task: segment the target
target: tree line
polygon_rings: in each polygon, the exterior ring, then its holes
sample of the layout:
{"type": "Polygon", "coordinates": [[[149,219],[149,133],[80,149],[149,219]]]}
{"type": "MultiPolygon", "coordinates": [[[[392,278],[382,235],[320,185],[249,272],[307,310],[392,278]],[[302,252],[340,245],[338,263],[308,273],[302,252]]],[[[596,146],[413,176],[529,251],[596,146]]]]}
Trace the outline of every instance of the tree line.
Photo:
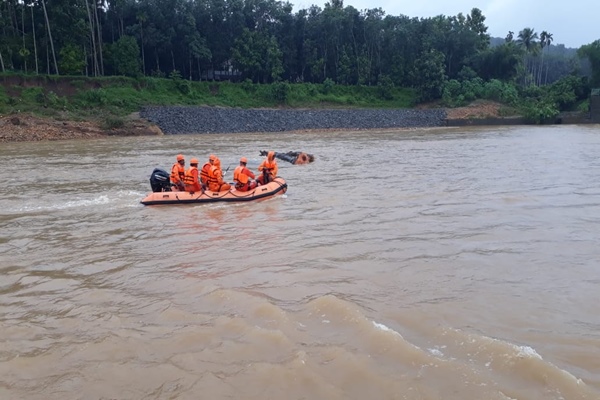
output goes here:
{"type": "MultiPolygon", "coordinates": [[[[291,3],[272,0],[4,0],[0,5],[0,70],[42,74],[101,76],[115,75],[164,77],[173,74],[191,80],[213,79],[220,73],[231,78],[251,81],[255,83],[289,82],[323,83],[327,81],[343,85],[381,85],[417,88],[422,101],[442,97],[444,85],[451,80],[463,81],[475,78],[513,82],[524,87],[545,85],[582,70],[578,58],[553,55],[550,51],[554,38],[550,32],[525,28],[517,33],[509,32],[501,44],[491,45],[482,11],[474,7],[467,15],[416,18],[388,15],[380,8],[358,10],[350,5],[344,7],[343,0],[331,0],[321,8],[315,5],[294,13],[291,3]]],[[[600,84],[600,40],[579,49],[579,55],[584,56],[594,83],[600,84]]]]}

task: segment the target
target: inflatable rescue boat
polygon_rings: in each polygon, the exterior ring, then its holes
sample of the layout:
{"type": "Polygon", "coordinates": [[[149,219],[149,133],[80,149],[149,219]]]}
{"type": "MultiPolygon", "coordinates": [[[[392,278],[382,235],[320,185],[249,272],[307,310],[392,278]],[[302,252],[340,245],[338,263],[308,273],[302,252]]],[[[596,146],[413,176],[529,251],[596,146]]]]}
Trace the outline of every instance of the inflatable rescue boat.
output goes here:
{"type": "Polygon", "coordinates": [[[189,204],[219,202],[235,202],[259,200],[283,194],[287,191],[287,185],[284,179],[280,177],[275,178],[275,180],[265,185],[261,185],[247,192],[241,192],[232,187],[229,191],[215,192],[208,190],[192,193],[184,191],[172,191],[171,188],[169,175],[163,170],[157,168],[153,172],[150,179],[151,185],[153,192],[148,195],[140,202],[145,205],[176,204],[189,204]]]}

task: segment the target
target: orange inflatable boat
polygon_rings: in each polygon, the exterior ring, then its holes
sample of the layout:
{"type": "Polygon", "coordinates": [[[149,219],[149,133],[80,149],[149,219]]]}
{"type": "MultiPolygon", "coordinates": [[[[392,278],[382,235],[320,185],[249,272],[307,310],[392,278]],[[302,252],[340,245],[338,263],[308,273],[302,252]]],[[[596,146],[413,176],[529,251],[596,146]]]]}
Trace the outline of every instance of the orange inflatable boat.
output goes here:
{"type": "Polygon", "coordinates": [[[287,184],[283,178],[277,177],[275,180],[265,185],[259,186],[252,190],[245,192],[241,192],[233,188],[227,191],[215,192],[208,190],[191,194],[184,191],[160,191],[153,185],[153,192],[147,195],[140,203],[147,205],[174,204],[189,204],[219,202],[233,202],[250,201],[267,198],[283,194],[287,191],[287,184]]]}

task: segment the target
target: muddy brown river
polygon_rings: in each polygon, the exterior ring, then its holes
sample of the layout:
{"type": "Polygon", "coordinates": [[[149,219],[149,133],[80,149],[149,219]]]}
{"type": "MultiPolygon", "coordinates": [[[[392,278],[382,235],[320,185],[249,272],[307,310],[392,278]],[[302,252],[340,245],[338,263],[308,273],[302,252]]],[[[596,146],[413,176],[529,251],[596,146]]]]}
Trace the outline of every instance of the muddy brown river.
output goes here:
{"type": "Polygon", "coordinates": [[[600,125],[568,126],[471,128],[368,132],[188,135],[29,143],[2,143],[0,150],[0,399],[225,399],[598,400],[600,392],[600,125]],[[169,170],[178,152],[205,161],[211,152],[219,155],[229,180],[240,156],[246,156],[253,171],[261,161],[259,150],[304,151],[316,155],[315,163],[297,167],[279,160],[279,174],[289,183],[287,194],[259,202],[178,206],[143,206],[139,202],[150,190],[149,175],[156,166],[169,170]]]}

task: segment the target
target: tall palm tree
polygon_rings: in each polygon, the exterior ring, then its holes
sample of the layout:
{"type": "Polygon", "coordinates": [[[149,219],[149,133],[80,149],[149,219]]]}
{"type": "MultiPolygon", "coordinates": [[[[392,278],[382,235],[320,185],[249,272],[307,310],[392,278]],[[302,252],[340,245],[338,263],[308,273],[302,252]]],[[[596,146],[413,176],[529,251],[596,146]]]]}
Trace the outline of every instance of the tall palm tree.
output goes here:
{"type": "MultiPolygon", "coordinates": [[[[526,73],[528,75],[533,71],[533,65],[529,66],[528,59],[531,54],[535,55],[539,49],[539,47],[537,44],[538,35],[534,29],[527,27],[520,31],[518,35],[517,44],[525,49],[524,56],[524,62],[526,73]]],[[[524,83],[528,85],[528,76],[525,75],[524,79],[524,83]]]]}
{"type": "Polygon", "coordinates": [[[543,68],[544,58],[544,48],[546,47],[547,43],[547,37],[548,33],[546,31],[542,31],[540,35],[540,41],[539,43],[541,51],[541,61],[539,66],[537,75],[536,79],[536,83],[539,87],[541,84],[541,80],[543,68]]]}
{"type": "Polygon", "coordinates": [[[102,43],[102,29],[98,17],[98,8],[105,5],[103,0],[101,0],[97,3],[98,4],[94,3],[94,8],[93,8],[98,41],[97,42],[100,65],[99,71],[101,75],[104,75],[104,67],[102,43]]]}
{"type": "Polygon", "coordinates": [[[46,7],[46,0],[42,0],[41,2],[42,4],[45,20],[49,37],[51,46],[53,59],[55,67],[55,71],[58,76],[59,74],[58,65],[56,59],[56,55],[54,47],[54,43],[49,22],[48,15],[46,7]]]}
{"type": "MultiPolygon", "coordinates": [[[[553,40],[553,35],[550,33],[546,33],[546,46],[548,49],[548,53],[550,50],[550,46],[553,40]]],[[[546,66],[546,71],[545,75],[544,84],[547,84],[547,80],[549,65],[546,66]]]]}
{"type": "Polygon", "coordinates": [[[508,43],[512,43],[513,41],[514,36],[514,32],[513,31],[509,31],[505,39],[505,42],[508,43]]]}
{"type": "Polygon", "coordinates": [[[30,5],[29,5],[31,13],[32,33],[34,50],[35,68],[36,74],[40,73],[39,72],[38,57],[37,51],[36,34],[35,28],[34,9],[35,3],[32,1],[30,5]]]}
{"type": "Polygon", "coordinates": [[[98,55],[96,43],[96,37],[94,24],[94,20],[90,11],[90,6],[88,0],[84,0],[86,6],[86,10],[88,18],[90,31],[90,36],[92,44],[92,51],[93,55],[92,59],[93,71],[93,76],[99,76],[99,70],[98,55]]]}
{"type": "Polygon", "coordinates": [[[146,13],[142,11],[136,15],[136,20],[140,23],[141,35],[141,45],[142,61],[143,73],[144,77],[146,75],[145,64],[144,40],[144,38],[143,24],[147,21],[148,17],[146,13]]]}

